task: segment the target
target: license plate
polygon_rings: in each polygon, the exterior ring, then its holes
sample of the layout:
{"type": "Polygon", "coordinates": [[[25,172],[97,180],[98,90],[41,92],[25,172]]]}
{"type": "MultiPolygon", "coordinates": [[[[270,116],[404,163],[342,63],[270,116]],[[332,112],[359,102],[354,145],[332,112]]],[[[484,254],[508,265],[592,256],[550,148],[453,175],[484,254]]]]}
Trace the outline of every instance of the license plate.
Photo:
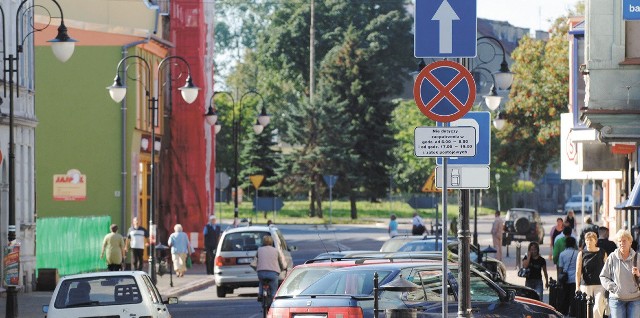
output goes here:
{"type": "Polygon", "coordinates": [[[251,263],[251,262],[253,259],[253,257],[246,257],[242,258],[237,258],[237,264],[247,264],[251,263]]]}
{"type": "Polygon", "coordinates": [[[516,239],[521,239],[526,240],[526,235],[514,235],[513,238],[516,239]]]}

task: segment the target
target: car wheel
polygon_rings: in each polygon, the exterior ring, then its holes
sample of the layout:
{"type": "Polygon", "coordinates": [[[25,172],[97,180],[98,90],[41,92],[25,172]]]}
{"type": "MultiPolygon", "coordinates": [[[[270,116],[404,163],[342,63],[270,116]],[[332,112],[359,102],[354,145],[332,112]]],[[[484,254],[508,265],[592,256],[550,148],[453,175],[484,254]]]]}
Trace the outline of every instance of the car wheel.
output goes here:
{"type": "Polygon", "coordinates": [[[223,286],[218,286],[216,287],[217,297],[220,298],[225,298],[227,292],[227,288],[223,286]]]}
{"type": "Polygon", "coordinates": [[[516,232],[519,234],[527,234],[530,228],[530,223],[528,219],[523,217],[521,217],[516,220],[514,224],[516,232]]]}

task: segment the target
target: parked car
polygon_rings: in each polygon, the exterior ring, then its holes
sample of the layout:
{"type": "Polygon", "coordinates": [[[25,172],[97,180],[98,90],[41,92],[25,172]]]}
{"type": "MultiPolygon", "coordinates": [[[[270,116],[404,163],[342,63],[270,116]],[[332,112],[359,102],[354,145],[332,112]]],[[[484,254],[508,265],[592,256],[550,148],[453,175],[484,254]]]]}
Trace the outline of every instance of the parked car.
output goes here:
{"type": "MultiPolygon", "coordinates": [[[[485,262],[476,262],[476,259],[473,257],[475,246],[472,245],[471,267],[475,268],[476,270],[489,278],[499,286],[505,290],[511,290],[515,292],[515,295],[536,300],[540,300],[536,291],[528,287],[520,285],[513,284],[506,282],[506,268],[502,262],[496,259],[490,258],[485,262]]],[[[434,260],[441,263],[442,257],[441,252],[397,252],[384,255],[383,257],[393,259],[404,259],[408,258],[413,259],[434,260]]],[[[449,261],[454,262],[458,262],[457,248],[457,244],[450,244],[449,248],[452,253],[450,256],[449,261]],[[455,253],[453,248],[453,247],[455,247],[455,253]]]]}
{"type": "MultiPolygon", "coordinates": [[[[267,235],[273,238],[275,247],[282,252],[286,259],[287,263],[287,271],[293,267],[293,261],[290,252],[296,250],[296,246],[288,246],[284,237],[278,228],[274,226],[247,226],[245,227],[239,227],[227,230],[222,233],[216,252],[216,256],[214,266],[214,275],[216,286],[217,296],[221,298],[225,297],[227,293],[232,293],[234,289],[241,287],[258,287],[259,281],[256,271],[252,269],[249,265],[255,256],[259,247],[262,246],[263,237],[267,235]]],[[[286,274],[284,271],[280,276],[280,281],[284,280],[286,274]]]]}
{"type": "MultiPolygon", "coordinates": [[[[433,251],[442,251],[442,246],[443,240],[440,238],[437,239],[433,238],[426,239],[418,240],[408,242],[401,246],[397,251],[400,252],[415,252],[426,251],[424,252],[433,251]]],[[[458,241],[457,238],[453,239],[450,237],[448,241],[448,245],[452,243],[457,244],[458,241]]]]}
{"type": "MultiPolygon", "coordinates": [[[[566,214],[569,210],[573,210],[576,214],[582,211],[582,195],[572,195],[566,203],[565,203],[563,212],[566,214]]],[[[592,195],[585,195],[584,199],[585,209],[585,213],[591,213],[593,208],[593,199],[592,195]]]]}
{"type": "MultiPolygon", "coordinates": [[[[384,242],[380,249],[380,252],[395,252],[406,243],[412,241],[430,239],[435,239],[435,235],[397,235],[391,238],[390,238],[384,242]]],[[[457,237],[451,235],[447,240],[452,241],[457,240],[457,237]]]]}
{"type": "Polygon", "coordinates": [[[123,312],[128,317],[150,317],[167,318],[172,317],[165,304],[174,304],[178,302],[177,297],[170,297],[167,301],[163,301],[162,297],[148,275],[140,271],[120,271],[116,272],[98,272],[66,276],[60,279],[52,295],[49,305],[42,306],[47,318],[57,318],[61,317],[68,318],[92,316],[97,317],[119,317],[123,312]]]}
{"type": "MultiPolygon", "coordinates": [[[[435,248],[435,236],[428,235],[422,236],[402,235],[404,236],[396,236],[387,240],[382,246],[380,250],[386,252],[398,252],[401,248],[404,251],[419,251],[416,249],[420,249],[423,251],[440,251],[441,248],[435,248]],[[433,242],[431,246],[425,246],[425,244],[430,245],[424,242],[433,242]],[[422,241],[422,243],[413,243],[417,241],[422,241]],[[404,247],[407,243],[408,247],[404,247]]],[[[484,267],[488,269],[492,274],[491,276],[502,280],[506,280],[506,267],[503,262],[487,255],[484,259],[478,260],[479,253],[475,245],[471,245],[471,261],[479,263],[483,263],[484,267]]],[[[456,255],[458,254],[458,237],[448,236],[449,250],[456,255]]],[[[357,255],[361,257],[365,255],[357,255]]]]}
{"type": "Polygon", "coordinates": [[[503,237],[503,245],[510,245],[511,241],[516,241],[520,242],[525,241],[535,241],[543,245],[544,233],[542,222],[538,211],[534,209],[522,208],[511,208],[506,212],[503,237]]]}
{"type": "MultiPolygon", "coordinates": [[[[378,275],[379,286],[383,286],[397,279],[405,279],[417,285],[417,290],[408,292],[399,292],[380,288],[378,296],[378,309],[414,309],[420,317],[440,317],[442,300],[442,268],[440,262],[413,262],[396,261],[382,264],[367,264],[336,269],[326,274],[297,295],[277,295],[268,313],[268,317],[292,318],[301,316],[310,317],[339,317],[368,318],[374,316],[374,273],[378,275]]],[[[474,316],[508,317],[519,316],[542,317],[563,317],[553,307],[539,301],[518,297],[512,292],[507,292],[486,277],[472,268],[470,272],[470,289],[471,303],[474,316]]],[[[448,288],[449,312],[455,313],[458,309],[457,264],[451,263],[446,278],[448,288]]]]}

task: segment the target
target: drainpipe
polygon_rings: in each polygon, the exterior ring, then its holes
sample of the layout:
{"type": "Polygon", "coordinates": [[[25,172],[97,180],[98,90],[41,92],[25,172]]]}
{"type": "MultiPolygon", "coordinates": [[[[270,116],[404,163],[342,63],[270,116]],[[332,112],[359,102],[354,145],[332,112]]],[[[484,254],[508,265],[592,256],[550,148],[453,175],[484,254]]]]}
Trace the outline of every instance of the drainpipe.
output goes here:
{"type": "MultiPolygon", "coordinates": [[[[121,175],[121,217],[122,223],[121,225],[122,233],[126,233],[127,230],[126,225],[127,224],[126,217],[127,195],[127,156],[126,140],[127,132],[127,99],[125,98],[121,103],[121,175]]],[[[150,35],[145,39],[125,44],[122,48],[122,58],[127,57],[129,48],[142,44],[150,42],[150,35]]],[[[122,77],[126,80],[126,77],[122,77]]]]}

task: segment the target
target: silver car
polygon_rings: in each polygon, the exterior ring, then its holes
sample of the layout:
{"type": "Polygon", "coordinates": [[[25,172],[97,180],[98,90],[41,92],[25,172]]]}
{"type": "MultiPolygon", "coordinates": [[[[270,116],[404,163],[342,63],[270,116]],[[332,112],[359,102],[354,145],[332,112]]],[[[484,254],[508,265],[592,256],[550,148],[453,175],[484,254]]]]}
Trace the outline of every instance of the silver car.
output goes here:
{"type": "MultiPolygon", "coordinates": [[[[279,249],[285,257],[287,262],[287,271],[293,267],[293,261],[290,252],[296,250],[296,246],[288,246],[281,232],[274,226],[248,226],[246,227],[240,227],[227,230],[223,233],[217,247],[214,268],[214,276],[217,289],[217,296],[221,298],[233,292],[234,289],[242,287],[257,287],[259,283],[256,271],[252,269],[249,265],[255,256],[259,247],[262,246],[263,237],[266,235],[273,237],[275,247],[279,249]]],[[[280,281],[284,280],[286,274],[284,271],[280,276],[280,281]]]]}

